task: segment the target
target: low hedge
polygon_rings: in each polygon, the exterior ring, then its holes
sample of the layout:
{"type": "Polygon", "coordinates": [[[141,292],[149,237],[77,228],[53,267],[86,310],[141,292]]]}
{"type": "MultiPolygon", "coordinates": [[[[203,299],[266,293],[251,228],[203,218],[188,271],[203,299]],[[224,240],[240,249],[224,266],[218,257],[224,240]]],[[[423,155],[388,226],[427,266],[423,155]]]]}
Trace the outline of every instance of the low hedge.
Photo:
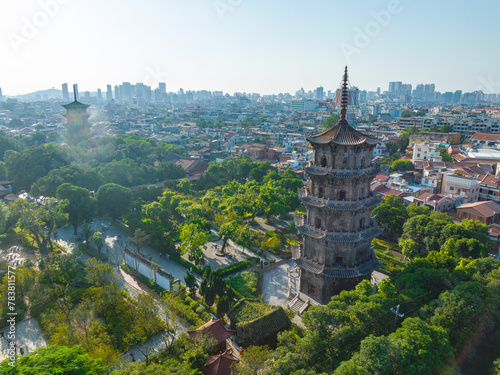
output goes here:
{"type": "Polygon", "coordinates": [[[93,246],[89,245],[88,250],[85,244],[78,244],[76,249],[80,250],[85,253],[91,257],[95,258],[103,262],[107,262],[108,260],[108,256],[100,252],[95,248],[93,246]]]}
{"type": "Polygon", "coordinates": [[[183,266],[189,269],[191,269],[192,267],[193,272],[198,273],[196,274],[201,275],[203,274],[203,270],[201,268],[190,262],[181,257],[172,257],[171,259],[183,266]]]}
{"type": "Polygon", "coordinates": [[[218,272],[221,276],[221,277],[229,275],[248,267],[249,266],[253,263],[259,261],[259,258],[255,257],[251,257],[249,258],[248,258],[243,261],[230,265],[219,270],[218,272]]]}
{"type": "MultiPolygon", "coordinates": [[[[189,323],[194,327],[198,327],[210,320],[211,317],[207,311],[203,311],[200,313],[199,307],[200,301],[194,300],[186,295],[178,296],[173,295],[173,300],[174,304],[169,307],[176,313],[176,315],[181,319],[189,323]]],[[[155,283],[126,264],[122,264],[121,267],[124,271],[139,281],[149,286],[152,290],[161,295],[166,292],[165,289],[155,283]]]]}

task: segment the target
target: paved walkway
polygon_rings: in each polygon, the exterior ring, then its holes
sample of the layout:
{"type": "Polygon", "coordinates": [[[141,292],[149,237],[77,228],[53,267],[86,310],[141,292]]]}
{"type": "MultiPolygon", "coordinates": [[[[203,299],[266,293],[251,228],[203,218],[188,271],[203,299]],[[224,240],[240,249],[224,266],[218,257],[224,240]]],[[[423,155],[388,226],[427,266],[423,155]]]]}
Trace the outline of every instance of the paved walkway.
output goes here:
{"type": "Polygon", "coordinates": [[[263,273],[262,282],[262,290],[261,292],[264,296],[264,302],[268,304],[277,305],[287,308],[287,304],[292,300],[288,296],[288,271],[294,264],[292,260],[263,273]]]}
{"type": "MultiPolygon", "coordinates": [[[[246,259],[251,255],[245,254],[236,250],[228,241],[225,248],[225,252],[223,255],[219,252],[222,248],[223,240],[218,241],[213,241],[206,244],[207,248],[204,252],[203,250],[204,255],[205,265],[209,264],[212,270],[223,268],[232,264],[237,263],[246,259]]],[[[182,256],[185,260],[190,260],[187,253],[182,256]]]]}
{"type": "MultiPolygon", "coordinates": [[[[46,346],[48,342],[44,336],[41,328],[37,321],[32,317],[16,323],[15,340],[18,354],[21,347],[26,352],[27,347],[29,353],[40,347],[46,346]]],[[[0,339],[0,362],[8,357],[8,353],[7,332],[8,328],[5,328],[0,331],[4,332],[5,339],[0,339]]]]}
{"type": "MultiPolygon", "coordinates": [[[[109,259],[108,264],[114,265],[123,263],[123,250],[126,246],[130,249],[136,251],[135,247],[131,242],[127,233],[115,227],[108,221],[102,218],[96,218],[91,226],[93,230],[103,232],[104,245],[100,251],[107,255],[109,259]]],[[[179,279],[184,283],[184,277],[188,269],[178,263],[166,258],[155,250],[146,246],[139,251],[148,259],[159,265],[160,268],[171,274],[174,278],[179,279]]],[[[73,235],[73,227],[58,229],[58,243],[73,251],[78,243],[82,243],[82,240],[78,240],[81,230],[81,226],[77,227],[78,231],[78,235],[73,235]]],[[[88,254],[83,254],[82,259],[85,260],[89,258],[88,254]]]]}
{"type": "MultiPolygon", "coordinates": [[[[121,286],[128,290],[129,294],[135,297],[140,293],[149,292],[149,287],[139,282],[119,268],[115,265],[123,262],[123,250],[125,246],[136,251],[135,246],[131,244],[127,233],[115,227],[109,222],[101,218],[96,218],[92,225],[92,229],[103,232],[104,245],[101,251],[108,256],[107,264],[114,266],[114,272],[121,286]]],[[[143,247],[141,252],[145,257],[156,263],[162,268],[183,282],[187,269],[175,262],[167,259],[155,250],[149,247],[143,247]]],[[[154,354],[166,346],[163,337],[166,332],[161,332],[143,343],[132,347],[130,350],[134,356],[135,361],[145,361],[145,357],[142,352],[154,354]]],[[[58,243],[66,248],[68,251],[73,252],[76,248],[76,244],[83,242],[77,238],[81,235],[73,235],[73,227],[58,229],[58,243]]],[[[175,323],[176,327],[176,337],[189,328],[189,324],[183,322],[178,319],[175,323]]],[[[163,321],[167,318],[162,305],[159,301],[156,306],[158,315],[163,321]]],[[[131,361],[132,358],[127,350],[122,357],[122,361],[131,361]]],[[[84,253],[81,258],[85,260],[90,257],[84,253]]],[[[81,227],[78,227],[78,231],[81,232],[81,227]]]]}

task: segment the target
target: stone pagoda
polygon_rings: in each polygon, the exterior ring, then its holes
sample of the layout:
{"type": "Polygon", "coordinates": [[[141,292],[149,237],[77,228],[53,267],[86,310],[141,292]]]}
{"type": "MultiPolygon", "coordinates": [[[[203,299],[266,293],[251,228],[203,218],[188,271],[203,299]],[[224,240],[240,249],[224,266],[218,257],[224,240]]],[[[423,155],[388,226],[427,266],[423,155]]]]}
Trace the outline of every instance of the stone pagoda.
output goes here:
{"type": "Polygon", "coordinates": [[[65,115],[67,122],[67,137],[70,144],[75,144],[88,138],[90,125],[88,121],[90,114],[86,112],[89,105],[77,101],[77,90],[75,85],[74,88],[74,101],[70,103],[62,106],[68,111],[65,115]]]}
{"type": "Polygon", "coordinates": [[[309,179],[308,183],[304,188],[299,190],[299,198],[306,207],[307,213],[303,215],[296,215],[295,223],[303,243],[293,256],[300,271],[300,291],[323,303],[328,302],[332,296],[344,290],[351,290],[361,281],[365,279],[369,280],[372,272],[380,266],[371,244],[372,239],[381,232],[370,215],[373,209],[381,200],[370,192],[370,183],[379,170],[378,165],[372,163],[372,150],[379,141],[356,130],[349,125],[346,119],[348,99],[348,76],[346,67],[343,79],[342,88],[341,117],[337,124],[326,131],[306,137],[313,147],[313,159],[305,169],[309,179]]]}

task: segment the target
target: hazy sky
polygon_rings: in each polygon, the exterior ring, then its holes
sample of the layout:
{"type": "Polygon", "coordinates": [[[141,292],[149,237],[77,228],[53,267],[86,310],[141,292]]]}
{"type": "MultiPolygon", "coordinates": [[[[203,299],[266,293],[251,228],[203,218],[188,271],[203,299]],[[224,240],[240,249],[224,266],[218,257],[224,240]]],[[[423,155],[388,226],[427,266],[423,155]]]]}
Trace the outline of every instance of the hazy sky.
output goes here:
{"type": "Polygon", "coordinates": [[[156,87],[158,82],[166,81],[167,91],[208,89],[229,92],[292,93],[301,88],[311,90],[321,85],[327,90],[336,88],[340,81],[344,65],[349,64],[351,84],[367,90],[387,90],[389,81],[402,81],[406,83],[435,83],[437,91],[472,90],[481,89],[485,92],[500,92],[500,0],[467,1],[459,0],[237,0],[0,0],[0,85],[5,95],[14,95],[54,87],[60,89],[62,82],[78,83],[80,91],[102,89],[125,81],[146,83],[156,87]]]}

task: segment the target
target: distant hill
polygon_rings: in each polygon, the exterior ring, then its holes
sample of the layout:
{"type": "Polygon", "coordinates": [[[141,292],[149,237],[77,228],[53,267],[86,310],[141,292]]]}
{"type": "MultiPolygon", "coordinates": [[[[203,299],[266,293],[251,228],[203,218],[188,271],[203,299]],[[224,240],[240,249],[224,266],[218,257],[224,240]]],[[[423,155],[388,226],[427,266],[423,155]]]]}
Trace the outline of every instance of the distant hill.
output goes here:
{"type": "Polygon", "coordinates": [[[55,99],[62,100],[62,90],[51,88],[53,89],[41,90],[31,93],[20,95],[13,96],[9,96],[7,97],[14,98],[25,101],[32,101],[48,99],[55,99]]]}

